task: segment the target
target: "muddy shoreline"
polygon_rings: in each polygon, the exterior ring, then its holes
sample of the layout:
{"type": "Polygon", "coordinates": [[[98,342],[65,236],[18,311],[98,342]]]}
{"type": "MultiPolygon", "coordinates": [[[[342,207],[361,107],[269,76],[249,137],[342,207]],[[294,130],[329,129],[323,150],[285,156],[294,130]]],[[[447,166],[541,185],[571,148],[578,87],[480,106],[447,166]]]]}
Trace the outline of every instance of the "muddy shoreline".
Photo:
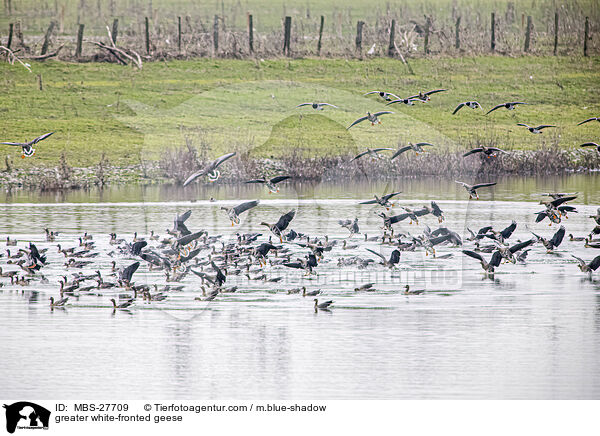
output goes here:
{"type": "MultiPolygon", "coordinates": [[[[596,152],[574,149],[549,148],[531,151],[513,151],[496,157],[488,158],[480,154],[465,157],[460,153],[434,153],[417,156],[407,153],[392,161],[387,158],[373,159],[367,156],[351,163],[352,156],[308,158],[294,155],[278,159],[255,159],[240,155],[230,160],[222,169],[219,183],[238,183],[257,177],[287,174],[298,180],[328,181],[360,179],[365,178],[374,180],[398,177],[415,177],[436,176],[452,178],[466,178],[479,181],[512,175],[525,176],[537,176],[595,172],[600,170],[600,156],[596,152]]],[[[44,192],[112,186],[171,184],[180,185],[186,177],[206,162],[179,155],[169,161],[165,159],[128,166],[116,166],[110,165],[82,168],[58,166],[54,167],[14,168],[0,172],[0,186],[6,190],[21,189],[37,190],[44,192]]]]}

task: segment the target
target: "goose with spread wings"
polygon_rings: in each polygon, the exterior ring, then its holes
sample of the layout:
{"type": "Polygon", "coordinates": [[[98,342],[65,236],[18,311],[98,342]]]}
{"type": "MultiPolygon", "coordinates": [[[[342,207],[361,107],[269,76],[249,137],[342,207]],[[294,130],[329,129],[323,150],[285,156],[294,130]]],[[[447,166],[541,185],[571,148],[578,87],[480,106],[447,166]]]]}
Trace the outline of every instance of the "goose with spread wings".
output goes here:
{"type": "Polygon", "coordinates": [[[518,123],[517,125],[519,126],[526,127],[529,131],[530,132],[534,134],[541,134],[543,129],[557,127],[554,125],[546,125],[530,126],[524,123],[518,123]]]}
{"type": "Polygon", "coordinates": [[[392,93],[383,91],[371,91],[364,94],[362,95],[365,96],[373,94],[377,94],[378,95],[386,101],[390,101],[395,100],[400,98],[396,95],[392,93]]]}
{"type": "Polygon", "coordinates": [[[529,103],[519,102],[507,102],[495,106],[486,113],[486,115],[487,115],[501,108],[504,108],[508,110],[513,110],[515,109],[517,105],[522,105],[527,104],[529,103]]]}
{"type": "Polygon", "coordinates": [[[600,145],[596,143],[592,142],[587,142],[582,144],[579,146],[583,148],[588,147],[595,147],[598,154],[600,154],[600,145]]]}
{"type": "Polygon", "coordinates": [[[268,189],[270,193],[275,193],[279,192],[279,187],[275,185],[291,178],[291,176],[277,176],[269,179],[265,178],[252,180],[245,182],[247,184],[264,184],[268,189]]]}
{"type": "Polygon", "coordinates": [[[389,201],[392,198],[400,194],[402,192],[400,191],[397,192],[395,192],[388,194],[384,195],[381,197],[376,196],[378,195],[374,195],[374,199],[372,200],[365,201],[358,203],[361,204],[366,204],[364,205],[373,204],[378,204],[384,207],[388,210],[395,205],[389,201]]]}
{"type": "Polygon", "coordinates": [[[382,151],[392,151],[395,149],[389,148],[376,148],[372,149],[368,148],[365,151],[360,153],[351,159],[350,162],[354,161],[368,154],[371,158],[375,159],[379,159],[381,157],[377,154],[382,151]]]}
{"type": "Polygon", "coordinates": [[[411,150],[415,151],[415,154],[418,156],[420,152],[421,153],[425,153],[425,151],[422,147],[428,146],[432,146],[434,145],[426,142],[422,142],[416,143],[409,142],[408,145],[397,150],[391,158],[392,159],[396,158],[396,157],[405,152],[411,150]]]}
{"type": "Polygon", "coordinates": [[[240,215],[245,212],[259,205],[259,200],[252,200],[254,201],[245,202],[238,205],[234,207],[221,207],[221,210],[225,210],[228,216],[231,221],[231,225],[233,226],[240,223],[240,215]]]}
{"type": "Polygon", "coordinates": [[[283,237],[282,232],[287,229],[288,226],[295,216],[297,210],[291,210],[285,214],[280,217],[277,223],[272,224],[265,222],[261,222],[261,225],[267,226],[272,233],[280,239],[280,242],[283,242],[283,237]]]}
{"type": "Polygon", "coordinates": [[[374,254],[380,258],[381,260],[380,264],[387,267],[392,268],[396,266],[400,261],[400,251],[396,249],[391,254],[389,260],[387,259],[381,254],[375,251],[368,248],[366,248],[366,250],[374,254]]]}
{"type": "Polygon", "coordinates": [[[579,126],[585,124],[589,122],[591,122],[595,121],[600,122],[600,117],[591,117],[577,124],[577,126],[579,126]]]}
{"type": "Polygon", "coordinates": [[[446,92],[448,90],[446,89],[436,89],[425,92],[420,91],[418,94],[408,97],[410,99],[416,99],[420,100],[424,102],[430,101],[430,96],[436,93],[442,92],[446,92]]]}
{"type": "Polygon", "coordinates": [[[220,172],[217,168],[226,161],[236,155],[236,152],[232,152],[224,155],[218,158],[204,167],[200,170],[194,173],[187,178],[183,184],[184,187],[188,185],[198,178],[202,176],[207,176],[210,182],[216,181],[220,176],[220,172]]]}
{"type": "Polygon", "coordinates": [[[332,104],[324,102],[305,102],[307,103],[302,103],[296,106],[297,108],[301,107],[310,106],[312,109],[317,110],[322,110],[326,107],[338,108],[338,107],[332,104]]]}
{"type": "Polygon", "coordinates": [[[347,130],[356,125],[362,122],[367,120],[371,122],[372,125],[379,124],[381,124],[381,121],[379,119],[380,116],[388,114],[392,114],[395,112],[387,111],[380,111],[373,113],[367,112],[367,115],[357,119],[348,127],[347,126],[347,130]]]}
{"type": "Polygon", "coordinates": [[[573,255],[571,256],[574,258],[578,261],[578,266],[582,272],[590,274],[590,275],[600,267],[600,255],[596,257],[589,263],[587,263],[582,259],[573,255]]]}
{"type": "Polygon", "coordinates": [[[32,147],[34,145],[50,136],[56,132],[49,132],[34,139],[28,142],[23,143],[17,142],[1,142],[0,144],[14,146],[18,146],[22,148],[22,158],[28,157],[32,157],[35,153],[36,149],[32,147]]]}
{"type": "Polygon", "coordinates": [[[474,198],[479,199],[478,192],[477,194],[477,189],[479,189],[485,187],[489,187],[493,186],[497,184],[497,182],[485,183],[483,183],[472,185],[459,181],[454,181],[459,184],[460,184],[466,189],[470,196],[470,199],[474,198]]]}
{"type": "Polygon", "coordinates": [[[496,157],[500,153],[507,153],[507,152],[499,148],[495,147],[488,147],[483,145],[479,147],[477,147],[463,154],[463,158],[477,153],[481,153],[487,157],[488,158],[496,157]]]}
{"type": "Polygon", "coordinates": [[[543,244],[549,254],[551,252],[562,243],[566,230],[564,226],[561,226],[554,234],[551,239],[546,239],[532,232],[532,234],[536,237],[537,241],[543,244]]]}
{"type": "Polygon", "coordinates": [[[483,110],[483,109],[480,104],[476,101],[466,101],[468,102],[463,102],[461,103],[456,107],[452,113],[453,115],[455,114],[464,107],[468,107],[469,108],[474,109],[478,108],[483,110]]]}
{"type": "Polygon", "coordinates": [[[501,263],[502,257],[499,251],[494,251],[491,258],[489,262],[484,259],[480,254],[473,251],[467,250],[462,250],[462,253],[479,261],[483,270],[487,273],[493,274],[495,270],[501,263]]]}

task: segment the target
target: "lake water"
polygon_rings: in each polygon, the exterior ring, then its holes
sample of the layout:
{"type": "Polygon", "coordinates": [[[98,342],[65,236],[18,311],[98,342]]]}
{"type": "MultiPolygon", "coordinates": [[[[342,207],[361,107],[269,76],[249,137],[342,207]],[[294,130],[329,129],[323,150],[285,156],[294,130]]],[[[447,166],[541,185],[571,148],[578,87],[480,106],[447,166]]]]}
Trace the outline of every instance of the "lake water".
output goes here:
{"type": "MultiPolygon", "coordinates": [[[[187,190],[166,186],[46,195],[18,192],[0,197],[0,241],[8,236],[19,241],[12,254],[32,240],[40,249],[48,248],[48,265],[41,270],[50,283],[32,282],[29,286],[11,285],[8,278],[0,278],[0,359],[2,392],[10,398],[63,399],[218,399],[241,398],[296,399],[421,399],[425,398],[572,399],[600,399],[600,280],[580,272],[571,253],[590,262],[600,251],[566,239],[553,255],[540,244],[533,245],[525,264],[502,264],[493,279],[485,276],[478,262],[463,255],[457,247],[438,246],[436,259],[421,250],[402,253],[400,267],[393,271],[379,265],[338,267],[338,259],[355,255],[378,260],[364,248],[370,248],[388,257],[394,247],[364,240],[364,235],[352,237],[336,221],[358,217],[362,234],[380,235],[381,220],[373,213],[380,209],[357,203],[385,191],[402,190],[393,211],[401,213],[400,206],[420,207],[434,198],[445,212],[446,225],[465,237],[467,226],[474,230],[489,224],[501,230],[514,219],[519,223],[510,243],[531,238],[530,230],[549,238],[559,226],[533,222],[541,193],[549,191],[580,192],[574,203],[579,212],[562,221],[568,233],[583,237],[595,226],[589,217],[600,203],[600,176],[578,176],[556,178],[505,179],[494,190],[480,190],[481,201],[468,201],[466,192],[451,180],[399,180],[393,183],[305,184],[288,185],[276,196],[259,187],[221,185],[193,187],[187,190]],[[110,231],[131,242],[135,231],[147,237],[151,229],[163,236],[177,212],[194,211],[186,224],[193,231],[203,229],[227,242],[235,240],[235,232],[261,231],[264,242],[270,234],[260,221],[275,222],[281,214],[295,207],[299,211],[291,226],[296,231],[340,241],[307,279],[302,272],[275,265],[263,269],[268,278],[282,277],[280,282],[251,281],[243,275],[228,275],[227,286],[240,286],[237,293],[220,294],[213,302],[193,300],[200,295],[199,279],[191,273],[181,283],[185,290],[169,292],[167,300],[148,304],[138,300],[130,310],[112,310],[110,299],[125,291],[104,290],[70,297],[67,308],[50,310],[48,297],[59,297],[58,278],[81,270],[64,268],[65,257],[57,251],[56,244],[72,248],[84,231],[93,234],[99,256],[81,272],[90,273],[97,269],[110,281],[111,260],[124,267],[136,259],[119,253],[108,243],[110,231]],[[241,226],[232,227],[220,207],[259,197],[262,203],[243,217],[241,226]],[[331,312],[313,312],[313,298],[287,294],[287,289],[299,286],[321,291],[320,300],[334,300],[331,312]],[[375,281],[376,292],[354,292],[356,285],[375,281]],[[61,232],[55,242],[45,242],[44,227],[61,232]],[[405,283],[426,291],[420,295],[403,295],[405,283]],[[342,240],[359,247],[344,251],[342,240]]],[[[165,284],[165,275],[143,264],[133,277],[136,284],[165,284]]],[[[417,226],[406,221],[395,226],[396,231],[419,235],[426,224],[437,229],[437,219],[428,215],[417,226]]],[[[308,250],[285,242],[296,258],[304,256],[308,250]]],[[[3,255],[0,262],[5,272],[18,269],[3,255]]]]}

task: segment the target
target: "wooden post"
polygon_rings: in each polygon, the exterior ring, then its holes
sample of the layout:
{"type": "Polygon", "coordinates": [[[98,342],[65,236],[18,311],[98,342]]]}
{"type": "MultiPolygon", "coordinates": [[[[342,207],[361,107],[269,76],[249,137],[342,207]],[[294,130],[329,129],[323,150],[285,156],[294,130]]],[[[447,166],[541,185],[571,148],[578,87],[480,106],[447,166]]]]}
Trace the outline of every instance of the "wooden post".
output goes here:
{"type": "Polygon", "coordinates": [[[42,76],[43,75],[39,74],[37,75],[37,79],[39,91],[43,91],[43,87],[42,76]]]}
{"type": "Polygon", "coordinates": [[[56,24],[56,22],[55,21],[51,21],[46,33],[45,36],[41,51],[41,55],[45,55],[47,52],[50,43],[50,39],[54,28],[56,24]]]}
{"type": "Polygon", "coordinates": [[[112,38],[113,44],[116,44],[117,40],[118,32],[118,22],[119,22],[118,18],[114,18],[112,28],[112,38]]]}
{"type": "Polygon", "coordinates": [[[250,54],[254,52],[253,43],[253,18],[252,14],[248,14],[248,40],[250,54]]]}
{"type": "Polygon", "coordinates": [[[589,29],[589,17],[585,17],[584,37],[584,44],[583,48],[584,56],[587,57],[588,55],[588,49],[589,29]]]}
{"type": "Polygon", "coordinates": [[[77,58],[81,58],[82,54],[82,44],[84,29],[84,24],[80,24],[77,36],[76,55],[77,58]]]}
{"type": "Polygon", "coordinates": [[[426,23],[424,41],[424,50],[425,54],[429,54],[429,39],[430,33],[431,21],[429,17],[426,18],[426,23]]]}
{"type": "Polygon", "coordinates": [[[9,16],[12,14],[12,5],[11,0],[7,0],[7,12],[9,16]]]}
{"type": "Polygon", "coordinates": [[[214,15],[213,30],[213,45],[214,54],[215,56],[218,52],[218,48],[219,30],[219,20],[218,15],[214,15]]]}
{"type": "Polygon", "coordinates": [[[363,30],[364,22],[362,21],[358,21],[357,24],[357,28],[356,39],[355,44],[356,42],[356,50],[360,56],[361,54],[362,56],[362,42],[363,30]]]}
{"type": "Polygon", "coordinates": [[[319,57],[320,55],[322,44],[322,37],[324,25],[324,17],[322,14],[320,20],[319,36],[318,40],[317,53],[319,57]]]}
{"type": "Polygon", "coordinates": [[[284,40],[283,53],[288,56],[290,55],[290,50],[291,28],[291,19],[290,15],[285,17],[284,28],[284,40]]]}
{"type": "Polygon", "coordinates": [[[7,48],[10,49],[12,44],[13,35],[14,27],[14,23],[10,23],[9,26],[9,33],[7,45],[7,48]]]}
{"type": "Polygon", "coordinates": [[[527,25],[526,29],[525,42],[524,51],[527,53],[530,49],[531,33],[533,25],[532,22],[532,18],[531,16],[527,16],[527,25]]]}
{"type": "Polygon", "coordinates": [[[554,48],[553,53],[555,57],[557,55],[558,41],[558,36],[559,20],[559,16],[558,12],[555,12],[554,29],[554,48]]]}
{"type": "Polygon", "coordinates": [[[493,11],[491,14],[491,51],[494,52],[495,50],[496,45],[495,38],[495,14],[493,11]]]}
{"type": "Polygon", "coordinates": [[[147,17],[145,17],[145,33],[146,53],[149,54],[150,54],[150,44],[149,25],[149,18],[147,17]]]}
{"type": "Polygon", "coordinates": [[[390,35],[388,50],[388,56],[393,57],[395,52],[395,19],[392,19],[390,30],[390,35]]]}
{"type": "Polygon", "coordinates": [[[181,52],[182,33],[181,18],[182,17],[178,16],[178,51],[181,52]]]}
{"type": "Polygon", "coordinates": [[[460,49],[460,33],[459,35],[460,29],[460,23],[461,19],[460,15],[457,19],[456,23],[455,32],[455,47],[457,50],[460,49]]]}

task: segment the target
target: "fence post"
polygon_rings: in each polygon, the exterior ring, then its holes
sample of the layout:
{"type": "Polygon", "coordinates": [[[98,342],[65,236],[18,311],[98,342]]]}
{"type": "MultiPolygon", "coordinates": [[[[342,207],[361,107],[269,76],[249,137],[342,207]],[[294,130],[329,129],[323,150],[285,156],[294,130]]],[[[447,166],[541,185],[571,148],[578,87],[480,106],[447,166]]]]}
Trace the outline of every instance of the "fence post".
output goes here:
{"type": "Polygon", "coordinates": [[[584,44],[583,48],[584,56],[587,57],[588,55],[588,49],[589,29],[589,17],[585,17],[584,37],[584,44]]]}
{"type": "Polygon", "coordinates": [[[456,21],[455,36],[455,47],[457,50],[460,49],[460,34],[459,36],[460,29],[460,25],[461,17],[459,16],[456,21]]]}
{"type": "Polygon", "coordinates": [[[494,52],[495,50],[496,45],[495,38],[495,14],[493,11],[491,14],[491,51],[494,52]]]}
{"type": "Polygon", "coordinates": [[[250,54],[254,52],[253,43],[253,18],[252,14],[248,14],[248,40],[250,54]]]}
{"type": "Polygon", "coordinates": [[[43,85],[42,76],[43,75],[39,74],[37,76],[38,87],[39,91],[43,91],[43,85]]]}
{"type": "Polygon", "coordinates": [[[149,18],[147,17],[145,17],[145,40],[146,52],[149,56],[150,52],[150,43],[149,24],[149,18]]]}
{"type": "Polygon", "coordinates": [[[45,55],[47,52],[49,45],[51,36],[56,23],[55,21],[51,21],[46,33],[45,36],[41,51],[41,55],[45,55]]]}
{"type": "Polygon", "coordinates": [[[357,24],[357,30],[355,44],[356,42],[356,49],[360,56],[361,54],[362,56],[362,35],[364,23],[363,21],[358,21],[357,24]]]}
{"type": "Polygon", "coordinates": [[[527,23],[525,41],[525,45],[524,50],[526,53],[529,52],[530,48],[531,33],[533,25],[531,16],[527,16],[527,23]]]}
{"type": "Polygon", "coordinates": [[[118,32],[118,22],[119,22],[118,18],[116,18],[113,20],[112,31],[112,38],[113,44],[116,44],[117,40],[118,32]]]}
{"type": "Polygon", "coordinates": [[[395,48],[395,19],[392,19],[390,30],[390,36],[388,50],[388,56],[392,57],[394,56],[395,48]]]}
{"type": "Polygon", "coordinates": [[[321,49],[322,45],[322,37],[324,25],[324,17],[325,16],[321,15],[320,22],[319,34],[317,52],[318,56],[320,56],[321,49]]]}
{"type": "Polygon", "coordinates": [[[213,30],[213,46],[215,56],[218,52],[219,40],[219,19],[218,15],[214,15],[213,30]]]}
{"type": "Polygon", "coordinates": [[[9,33],[7,45],[7,48],[10,49],[12,44],[13,35],[14,27],[14,23],[10,23],[9,26],[9,33]]]}
{"type": "Polygon", "coordinates": [[[558,12],[555,12],[554,29],[554,48],[553,53],[555,57],[557,55],[558,39],[559,18],[559,16],[558,12]]]}
{"type": "Polygon", "coordinates": [[[178,16],[178,52],[181,52],[182,34],[181,17],[181,16],[178,16]]]}
{"type": "Polygon", "coordinates": [[[285,17],[284,28],[284,41],[283,52],[284,54],[289,56],[290,52],[291,27],[291,19],[290,15],[285,17]]]}
{"type": "Polygon", "coordinates": [[[76,53],[76,57],[79,59],[82,55],[82,44],[84,29],[84,25],[83,23],[79,25],[79,27],[77,37],[76,53]]]}
{"type": "Polygon", "coordinates": [[[429,40],[430,34],[431,20],[428,16],[426,19],[425,35],[424,40],[424,50],[425,54],[429,54],[429,40]]]}

